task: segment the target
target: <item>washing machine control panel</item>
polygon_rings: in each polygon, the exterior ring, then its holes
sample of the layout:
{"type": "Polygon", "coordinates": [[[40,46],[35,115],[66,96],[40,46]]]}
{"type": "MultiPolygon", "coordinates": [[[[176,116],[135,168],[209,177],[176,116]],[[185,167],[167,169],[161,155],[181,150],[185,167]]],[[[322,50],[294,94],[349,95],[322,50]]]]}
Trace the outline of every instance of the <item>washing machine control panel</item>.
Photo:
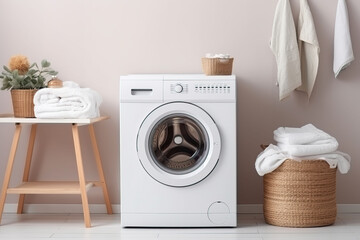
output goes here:
{"type": "Polygon", "coordinates": [[[171,81],[164,81],[164,100],[197,100],[212,101],[210,100],[219,101],[227,101],[235,99],[235,81],[178,81],[175,80],[171,81]]]}
{"type": "Polygon", "coordinates": [[[225,83],[215,83],[213,84],[196,84],[195,87],[195,93],[208,94],[230,94],[231,92],[231,86],[225,83]]]}

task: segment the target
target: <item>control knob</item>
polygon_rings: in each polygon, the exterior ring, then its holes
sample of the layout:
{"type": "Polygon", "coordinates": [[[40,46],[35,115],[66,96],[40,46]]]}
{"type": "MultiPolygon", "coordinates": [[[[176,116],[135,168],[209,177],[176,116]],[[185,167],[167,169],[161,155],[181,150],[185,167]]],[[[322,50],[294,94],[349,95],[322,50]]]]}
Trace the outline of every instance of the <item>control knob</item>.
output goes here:
{"type": "Polygon", "coordinates": [[[180,84],[176,84],[174,88],[174,91],[177,93],[181,93],[183,90],[183,86],[180,84]]]}

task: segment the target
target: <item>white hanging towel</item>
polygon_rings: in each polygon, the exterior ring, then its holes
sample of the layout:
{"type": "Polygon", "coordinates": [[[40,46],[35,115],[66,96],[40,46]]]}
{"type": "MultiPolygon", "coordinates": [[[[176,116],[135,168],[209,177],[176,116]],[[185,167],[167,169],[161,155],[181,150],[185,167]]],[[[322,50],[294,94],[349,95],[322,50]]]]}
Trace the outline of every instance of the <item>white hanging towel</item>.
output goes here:
{"type": "Polygon", "coordinates": [[[349,66],[352,61],[354,60],[354,56],[353,52],[350,32],[349,25],[348,11],[347,6],[345,0],[339,0],[338,3],[336,16],[334,36],[334,54],[333,69],[336,79],[340,72],[344,69],[349,66]]]}
{"type": "Polygon", "coordinates": [[[300,9],[298,25],[299,50],[300,54],[301,64],[301,71],[302,85],[296,89],[307,93],[309,99],[310,98],[315,82],[318,70],[320,48],[317,36],[313,19],[307,0],[300,0],[300,9]]]}
{"type": "Polygon", "coordinates": [[[300,61],[298,45],[297,43],[295,26],[290,5],[289,0],[279,0],[276,8],[273,25],[270,47],[272,51],[275,56],[277,64],[277,80],[279,87],[279,99],[281,100],[290,95],[291,92],[301,85],[301,78],[300,61]]]}

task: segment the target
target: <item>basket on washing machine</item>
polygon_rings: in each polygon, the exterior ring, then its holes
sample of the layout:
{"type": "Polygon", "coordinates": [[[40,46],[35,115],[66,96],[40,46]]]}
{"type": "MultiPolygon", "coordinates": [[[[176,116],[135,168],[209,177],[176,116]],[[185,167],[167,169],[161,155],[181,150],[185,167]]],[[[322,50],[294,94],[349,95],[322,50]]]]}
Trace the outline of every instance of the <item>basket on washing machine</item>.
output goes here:
{"type": "Polygon", "coordinates": [[[202,58],[202,68],[205,75],[230,75],[232,74],[233,58],[208,58],[204,57],[206,58],[202,58]]]}
{"type": "Polygon", "coordinates": [[[313,227],[330,225],[334,223],[337,215],[336,200],[336,168],[330,168],[328,163],[323,160],[308,160],[298,161],[287,159],[282,165],[272,172],[264,175],[263,179],[264,189],[264,202],[263,209],[265,222],[272,225],[288,227],[313,227]]]}

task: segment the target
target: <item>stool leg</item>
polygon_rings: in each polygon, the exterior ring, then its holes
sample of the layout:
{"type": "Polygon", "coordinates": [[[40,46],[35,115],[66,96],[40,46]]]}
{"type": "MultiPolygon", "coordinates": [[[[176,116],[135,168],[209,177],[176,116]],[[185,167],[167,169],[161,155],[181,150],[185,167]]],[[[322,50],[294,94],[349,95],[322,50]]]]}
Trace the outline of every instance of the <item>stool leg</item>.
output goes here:
{"type": "Polygon", "coordinates": [[[73,124],[72,126],[72,130],[74,143],[76,159],[78,171],[80,187],[82,201],[83,211],[85,224],[86,228],[91,227],[90,218],[90,214],[89,210],[87,194],[85,185],[86,185],[84,173],[83,164],[80,145],[80,141],[78,128],[77,124],[73,124]]]}
{"type": "Polygon", "coordinates": [[[14,161],[18,144],[20,136],[21,130],[21,125],[22,124],[16,123],[15,133],[14,134],[7,165],[4,178],[0,199],[0,223],[1,221],[2,215],[4,208],[5,201],[6,199],[7,191],[9,184],[10,179],[14,161]]]}
{"type": "MultiPolygon", "coordinates": [[[[35,142],[35,138],[36,134],[37,124],[32,124],[29,139],[27,152],[26,159],[23,176],[23,182],[28,182],[29,176],[30,167],[32,158],[34,144],[35,142]]],[[[25,196],[25,194],[20,194],[19,197],[17,212],[19,214],[21,214],[23,211],[25,196]]]]}
{"type": "Polygon", "coordinates": [[[90,124],[89,127],[90,136],[93,150],[95,158],[101,186],[103,191],[104,198],[108,214],[112,214],[112,208],[108,192],[107,184],[106,183],[101,160],[99,151],[95,135],[94,127],[93,124],[90,124]]]}

